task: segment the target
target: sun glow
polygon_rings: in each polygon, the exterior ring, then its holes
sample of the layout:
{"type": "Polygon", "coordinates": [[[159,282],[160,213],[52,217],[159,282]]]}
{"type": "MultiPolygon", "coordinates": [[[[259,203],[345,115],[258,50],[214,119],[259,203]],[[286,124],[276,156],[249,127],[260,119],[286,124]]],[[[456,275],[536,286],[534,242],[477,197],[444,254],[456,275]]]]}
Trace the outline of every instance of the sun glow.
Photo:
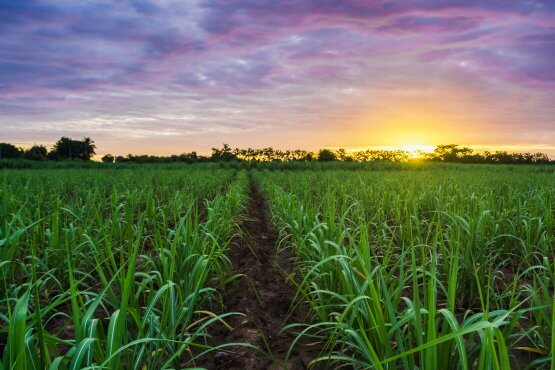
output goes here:
{"type": "Polygon", "coordinates": [[[347,151],[351,153],[354,152],[368,150],[402,150],[408,152],[411,158],[416,159],[422,157],[423,153],[427,153],[431,152],[435,149],[436,145],[422,144],[405,144],[401,145],[384,145],[378,146],[356,147],[350,147],[347,151]]]}
{"type": "Polygon", "coordinates": [[[357,112],[355,120],[358,125],[356,129],[360,134],[353,142],[367,141],[358,147],[368,146],[363,149],[394,150],[402,150],[409,153],[410,158],[416,159],[423,157],[423,153],[433,152],[437,144],[455,142],[464,132],[462,123],[454,119],[451,113],[449,104],[438,104],[438,101],[444,101],[444,97],[434,95],[419,97],[411,95],[409,96],[381,96],[382,108],[357,112]],[[449,130],[444,129],[448,121],[449,130]]]}
{"type": "Polygon", "coordinates": [[[409,152],[411,158],[415,159],[423,157],[423,153],[427,153],[432,152],[435,148],[436,147],[432,145],[420,144],[412,144],[408,145],[403,145],[398,148],[400,149],[409,152]]]}

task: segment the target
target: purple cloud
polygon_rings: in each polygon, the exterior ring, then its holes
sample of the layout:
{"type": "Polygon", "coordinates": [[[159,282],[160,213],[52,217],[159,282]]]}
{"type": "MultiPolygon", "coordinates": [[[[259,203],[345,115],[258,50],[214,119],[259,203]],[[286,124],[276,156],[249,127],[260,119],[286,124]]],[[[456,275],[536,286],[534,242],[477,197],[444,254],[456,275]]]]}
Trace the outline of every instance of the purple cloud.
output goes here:
{"type": "Polygon", "coordinates": [[[446,17],[414,16],[404,16],[402,17],[396,18],[390,23],[379,28],[381,30],[387,32],[393,32],[397,31],[402,32],[464,32],[477,28],[479,26],[483,19],[479,17],[467,17],[463,16],[453,17],[446,17]]]}
{"type": "Polygon", "coordinates": [[[507,113],[520,94],[528,97],[521,113],[527,117],[527,131],[538,137],[553,135],[552,104],[555,93],[555,73],[551,63],[555,57],[555,3],[551,1],[459,0],[410,0],[401,2],[354,0],[201,0],[160,2],[141,0],[110,2],[99,0],[82,3],[66,0],[0,1],[0,131],[18,142],[33,141],[33,132],[50,129],[52,139],[67,127],[111,141],[107,129],[120,125],[116,135],[136,124],[142,134],[162,132],[197,135],[194,142],[205,142],[207,147],[218,144],[234,132],[247,131],[260,134],[277,133],[287,127],[303,132],[318,125],[318,132],[333,137],[353,120],[340,118],[369,114],[368,122],[380,122],[378,111],[399,109],[396,96],[415,98],[434,96],[439,101],[453,93],[477,97],[457,105],[451,101],[446,103],[456,121],[497,122],[513,125],[514,112],[507,113]],[[485,105],[470,114],[468,104],[485,105]]]}

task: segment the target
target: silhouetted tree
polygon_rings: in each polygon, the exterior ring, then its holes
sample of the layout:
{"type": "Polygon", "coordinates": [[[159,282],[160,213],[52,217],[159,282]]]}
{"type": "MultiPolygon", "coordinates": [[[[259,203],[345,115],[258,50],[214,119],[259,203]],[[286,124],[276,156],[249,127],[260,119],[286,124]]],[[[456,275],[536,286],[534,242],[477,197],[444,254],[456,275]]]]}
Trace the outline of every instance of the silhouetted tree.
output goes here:
{"type": "Polygon", "coordinates": [[[337,159],[341,161],[346,161],[349,156],[347,154],[346,150],[343,148],[341,148],[336,151],[336,153],[337,159]]]}
{"type": "Polygon", "coordinates": [[[216,161],[230,161],[238,158],[237,157],[237,156],[234,152],[230,147],[229,145],[224,143],[222,149],[212,148],[212,151],[211,160],[216,161]]]}
{"type": "Polygon", "coordinates": [[[538,153],[534,153],[532,156],[532,163],[538,163],[545,164],[550,163],[550,160],[547,154],[539,152],[538,153]]]}
{"type": "Polygon", "coordinates": [[[79,149],[76,144],[76,142],[71,139],[67,137],[63,137],[57,141],[51,151],[53,153],[52,157],[56,156],[62,159],[71,159],[75,158],[78,154],[79,149]]]}
{"type": "Polygon", "coordinates": [[[128,162],[129,161],[128,158],[121,156],[116,156],[115,158],[115,162],[118,163],[128,162]]]}
{"type": "MultiPolygon", "coordinates": [[[[320,161],[356,161],[360,162],[377,161],[406,162],[411,159],[411,152],[400,150],[364,150],[348,154],[344,148],[334,151],[327,149],[322,149],[316,154],[303,150],[281,150],[268,147],[259,149],[247,148],[249,149],[232,148],[227,144],[223,144],[222,148],[212,148],[212,153],[210,157],[200,156],[193,152],[167,156],[135,155],[119,156],[115,157],[109,154],[102,157],[102,162],[164,163],[179,162],[183,163],[233,161],[308,161],[316,159],[320,161]]],[[[418,160],[446,162],[469,163],[537,164],[555,163],[545,153],[511,153],[504,151],[498,151],[493,153],[486,151],[482,153],[476,152],[469,148],[453,144],[438,145],[432,153],[420,153],[418,160]]],[[[94,141],[87,137],[82,140],[74,140],[68,137],[63,137],[55,143],[50,153],[44,146],[36,145],[25,151],[10,143],[0,143],[0,158],[25,158],[35,160],[54,160],[77,159],[89,161],[95,153],[96,147],[94,141]]]]}
{"type": "Polygon", "coordinates": [[[458,162],[462,159],[471,155],[472,155],[473,151],[472,149],[465,147],[459,147],[459,145],[453,144],[449,144],[447,145],[438,145],[434,150],[433,155],[433,159],[442,161],[447,162],[458,162]]]}
{"type": "Polygon", "coordinates": [[[551,163],[548,156],[543,153],[510,153],[506,151],[497,151],[493,153],[486,151],[482,153],[474,153],[472,149],[453,144],[447,145],[438,145],[433,153],[426,153],[422,156],[424,160],[465,163],[488,163],[511,164],[540,164],[551,163]]]}
{"type": "Polygon", "coordinates": [[[365,150],[363,151],[355,152],[352,156],[354,160],[361,162],[376,161],[406,162],[410,158],[410,154],[406,151],[400,150],[365,150]]]}
{"type": "Polygon", "coordinates": [[[198,156],[196,152],[194,151],[193,151],[189,153],[184,153],[179,156],[179,159],[181,162],[192,163],[196,162],[198,160],[198,156]]]}
{"type": "Polygon", "coordinates": [[[89,161],[94,155],[95,154],[96,146],[93,140],[89,137],[85,137],[81,142],[81,149],[79,157],[83,160],[85,161],[89,161]]]}
{"type": "Polygon", "coordinates": [[[41,145],[34,145],[34,146],[26,150],[23,156],[27,159],[32,160],[44,160],[48,159],[48,152],[46,147],[41,145]]]}
{"type": "Polygon", "coordinates": [[[332,151],[328,149],[321,149],[318,153],[318,161],[324,161],[322,162],[330,161],[334,161],[337,159],[336,154],[332,151]]]}
{"type": "Polygon", "coordinates": [[[0,143],[0,159],[7,158],[19,158],[22,156],[23,152],[21,149],[9,143],[0,143]]]}
{"type": "Polygon", "coordinates": [[[86,137],[82,140],[74,140],[67,137],[63,137],[56,142],[51,152],[52,154],[49,156],[53,159],[68,159],[72,160],[77,158],[85,161],[89,161],[94,154],[96,147],[93,141],[88,137],[86,137]]]}
{"type": "Polygon", "coordinates": [[[101,159],[102,162],[107,163],[113,163],[115,159],[113,155],[109,154],[105,154],[101,159]]]}

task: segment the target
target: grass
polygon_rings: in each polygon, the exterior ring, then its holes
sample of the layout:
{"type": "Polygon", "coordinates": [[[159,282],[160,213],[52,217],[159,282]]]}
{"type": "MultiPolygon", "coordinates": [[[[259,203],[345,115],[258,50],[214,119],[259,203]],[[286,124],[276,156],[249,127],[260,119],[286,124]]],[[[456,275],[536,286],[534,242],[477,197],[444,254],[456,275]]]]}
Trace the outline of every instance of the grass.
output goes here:
{"type": "Polygon", "coordinates": [[[224,321],[230,313],[216,315],[207,309],[218,301],[217,289],[223,289],[228,279],[229,262],[224,255],[232,240],[240,231],[236,223],[243,216],[246,182],[245,174],[229,170],[205,171],[138,171],[59,170],[28,172],[5,172],[1,190],[1,242],[0,313],[0,326],[5,339],[1,368],[10,369],[150,368],[184,368],[203,352],[216,349],[207,345],[208,329],[215,321],[224,321]]]}
{"type": "Polygon", "coordinates": [[[377,164],[363,166],[346,163],[323,163],[259,164],[232,163],[219,165],[71,166],[67,168],[5,169],[0,174],[0,369],[146,369],[194,368],[202,354],[239,344],[211,345],[211,327],[241,313],[226,311],[220,295],[238,276],[231,276],[227,251],[242,237],[241,222],[246,216],[248,170],[268,201],[273,223],[280,234],[277,248],[287,250],[294,258],[297,293],[294,303],[307,306],[308,320],[289,324],[282,329],[296,333],[290,355],[303,338],[321,344],[321,353],[311,364],[362,369],[464,369],[555,368],[552,363],[555,314],[554,306],[555,174],[550,166],[514,166],[422,164],[377,164]]]}
{"type": "Polygon", "coordinates": [[[474,167],[472,171],[460,166],[450,166],[441,171],[349,172],[339,171],[298,173],[293,176],[286,172],[261,172],[257,178],[270,199],[274,223],[279,228],[283,247],[289,248],[296,259],[296,274],[299,278],[298,300],[310,304],[313,319],[307,324],[297,323],[285,328],[324,342],[322,355],[313,362],[331,362],[336,366],[350,365],[356,368],[388,369],[407,368],[435,369],[506,369],[519,367],[526,363],[532,368],[549,366],[552,354],[553,318],[554,175],[509,168],[474,167]]]}

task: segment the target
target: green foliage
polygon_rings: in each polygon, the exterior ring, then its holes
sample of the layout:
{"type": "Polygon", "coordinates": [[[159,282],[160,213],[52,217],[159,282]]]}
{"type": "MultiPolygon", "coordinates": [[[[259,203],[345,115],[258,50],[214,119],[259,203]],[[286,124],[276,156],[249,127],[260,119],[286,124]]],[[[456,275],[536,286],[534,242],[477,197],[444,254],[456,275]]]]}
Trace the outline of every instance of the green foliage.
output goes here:
{"type": "Polygon", "coordinates": [[[553,352],[553,304],[554,272],[553,268],[555,176],[552,172],[536,172],[532,167],[424,166],[418,171],[357,172],[339,171],[305,171],[292,174],[284,171],[262,172],[256,178],[269,197],[274,223],[280,232],[281,248],[287,248],[295,258],[298,289],[297,300],[311,308],[310,323],[292,323],[285,329],[324,344],[321,355],[312,363],[331,362],[331,367],[348,366],[363,369],[500,369],[519,368],[518,353],[533,368],[548,368],[553,352]]]}
{"type": "Polygon", "coordinates": [[[246,215],[247,168],[268,199],[273,223],[279,231],[279,248],[288,250],[294,260],[293,282],[298,288],[294,304],[305,304],[308,321],[289,324],[283,329],[297,333],[289,354],[304,336],[322,345],[322,352],[311,364],[325,363],[331,367],[349,366],[359,369],[469,369],[550,368],[554,349],[555,289],[555,170],[549,166],[487,166],[438,163],[277,162],[265,163],[238,161],[189,165],[155,165],[40,162],[12,161],[34,169],[0,171],[0,369],[191,368],[201,354],[234,344],[209,345],[213,324],[241,313],[226,312],[219,295],[235,277],[229,276],[230,262],[226,255],[234,239],[241,237],[240,222],[246,215]]]}
{"type": "Polygon", "coordinates": [[[243,218],[246,186],[246,173],[227,169],[170,171],[137,168],[133,170],[118,169],[98,171],[89,169],[3,171],[0,185],[0,338],[7,338],[0,365],[0,369],[79,369],[86,368],[135,369],[182,368],[193,366],[198,355],[223,346],[208,346],[211,325],[237,313],[213,314],[212,309],[220,310],[217,291],[225,288],[230,265],[226,252],[232,240],[241,234],[237,222],[243,218]]]}

